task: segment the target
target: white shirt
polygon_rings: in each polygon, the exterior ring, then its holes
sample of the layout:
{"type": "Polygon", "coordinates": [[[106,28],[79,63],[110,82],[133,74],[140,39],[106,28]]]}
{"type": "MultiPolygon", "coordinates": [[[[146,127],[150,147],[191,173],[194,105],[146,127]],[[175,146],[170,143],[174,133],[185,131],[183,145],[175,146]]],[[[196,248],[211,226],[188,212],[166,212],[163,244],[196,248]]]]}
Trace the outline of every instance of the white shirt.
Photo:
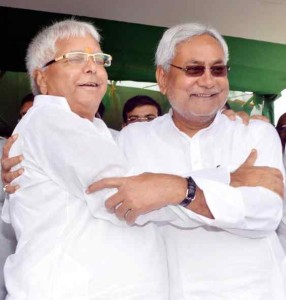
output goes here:
{"type": "MultiPolygon", "coordinates": [[[[209,181],[197,181],[198,186],[204,191],[207,203],[215,219],[200,218],[189,210],[178,206],[178,210],[185,210],[185,227],[190,226],[189,230],[169,225],[162,227],[162,233],[166,242],[170,277],[170,300],[188,299],[213,300],[218,299],[253,300],[286,299],[281,272],[281,264],[284,254],[275,231],[282,217],[282,201],[278,195],[262,187],[246,187],[234,188],[225,183],[208,180],[209,181]]],[[[177,129],[172,120],[171,115],[167,114],[148,123],[138,123],[124,128],[119,137],[119,143],[132,166],[137,166],[136,172],[146,171],[177,174],[181,175],[189,172],[203,169],[227,167],[231,171],[237,169],[246,159],[253,147],[259,152],[256,165],[277,167],[283,172],[280,142],[274,128],[265,122],[253,121],[247,126],[238,121],[234,122],[219,114],[211,126],[200,131],[191,138],[177,129]]]]}
{"type": "MultiPolygon", "coordinates": [[[[0,220],[0,275],[0,300],[4,300],[6,296],[6,291],[4,281],[3,267],[5,262],[7,258],[10,254],[14,253],[16,245],[16,240],[14,232],[10,224],[7,224],[0,220]]],[[[0,213],[1,215],[4,200],[5,198],[5,194],[3,190],[3,185],[1,179],[0,182],[0,213]]],[[[2,155],[2,149],[6,139],[2,137],[0,137],[0,152],[2,155]]],[[[0,173],[1,171],[1,164],[0,166],[0,173]]]]}
{"type": "Polygon", "coordinates": [[[48,300],[70,300],[151,299],[166,300],[168,293],[166,258],[162,241],[155,225],[151,223],[141,227],[129,227],[104,209],[104,202],[108,191],[87,195],[84,190],[92,182],[106,176],[121,176],[126,174],[126,163],[107,128],[101,120],[95,118],[93,123],[73,113],[63,97],[37,96],[31,109],[15,129],[19,136],[10,153],[11,157],[22,153],[25,158],[22,163],[25,173],[14,181],[22,187],[6,201],[2,217],[14,227],[18,241],[16,253],[7,260],[5,267],[5,278],[9,295],[7,299],[48,300]]]}

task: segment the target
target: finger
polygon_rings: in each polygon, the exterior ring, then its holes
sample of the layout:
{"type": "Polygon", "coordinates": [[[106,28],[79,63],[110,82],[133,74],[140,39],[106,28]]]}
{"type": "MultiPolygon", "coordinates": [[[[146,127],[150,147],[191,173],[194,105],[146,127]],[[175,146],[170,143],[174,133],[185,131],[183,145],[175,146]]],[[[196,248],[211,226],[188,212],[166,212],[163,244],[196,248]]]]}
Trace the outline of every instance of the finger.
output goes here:
{"type": "Polygon", "coordinates": [[[115,214],[120,220],[124,220],[127,216],[129,212],[130,214],[131,209],[123,202],[122,204],[118,206],[115,210],[115,214]]]}
{"type": "Polygon", "coordinates": [[[117,193],[108,198],[105,202],[105,206],[109,212],[116,212],[114,211],[120,207],[117,206],[121,203],[123,203],[124,199],[122,198],[120,194],[117,193]]]}
{"type": "Polygon", "coordinates": [[[18,137],[18,134],[16,134],[12,135],[12,136],[8,138],[3,147],[2,154],[2,158],[6,159],[7,157],[8,159],[10,148],[11,150],[11,147],[15,141],[18,137]]]}
{"type": "Polygon", "coordinates": [[[12,194],[16,192],[16,190],[17,190],[21,187],[18,185],[5,185],[5,192],[9,194],[12,194]]]}
{"type": "Polygon", "coordinates": [[[9,184],[16,178],[23,174],[24,170],[22,167],[21,169],[14,171],[3,174],[3,179],[2,177],[3,183],[4,184],[6,185],[9,184]]]}
{"type": "Polygon", "coordinates": [[[234,121],[236,118],[236,114],[233,110],[227,109],[222,112],[222,113],[226,115],[229,119],[234,121]]]}
{"type": "Polygon", "coordinates": [[[241,166],[249,166],[247,167],[253,166],[257,158],[257,151],[256,149],[252,149],[249,155],[241,166]]]}
{"type": "Polygon", "coordinates": [[[237,111],[237,115],[242,119],[243,124],[248,125],[249,123],[250,116],[245,112],[243,111],[239,111],[238,113],[237,111]]]}
{"type": "Polygon", "coordinates": [[[12,169],[11,168],[22,162],[24,158],[22,155],[18,155],[20,156],[17,156],[9,158],[4,158],[4,155],[2,158],[1,162],[1,166],[3,171],[8,172],[12,169]]]}
{"type": "Polygon", "coordinates": [[[274,175],[280,180],[283,182],[283,177],[282,173],[279,169],[275,168],[269,168],[268,172],[272,172],[273,174],[274,175]]]}
{"type": "Polygon", "coordinates": [[[125,220],[127,224],[132,225],[134,224],[138,216],[138,213],[134,210],[131,209],[125,217],[125,220]]]}
{"type": "Polygon", "coordinates": [[[270,123],[270,121],[266,116],[260,115],[253,115],[252,117],[251,115],[251,119],[261,120],[262,121],[270,123]]]}
{"type": "Polygon", "coordinates": [[[106,188],[116,188],[120,187],[123,183],[124,182],[124,178],[120,177],[113,177],[109,178],[105,178],[95,182],[88,186],[86,193],[89,194],[100,190],[106,188]]]}

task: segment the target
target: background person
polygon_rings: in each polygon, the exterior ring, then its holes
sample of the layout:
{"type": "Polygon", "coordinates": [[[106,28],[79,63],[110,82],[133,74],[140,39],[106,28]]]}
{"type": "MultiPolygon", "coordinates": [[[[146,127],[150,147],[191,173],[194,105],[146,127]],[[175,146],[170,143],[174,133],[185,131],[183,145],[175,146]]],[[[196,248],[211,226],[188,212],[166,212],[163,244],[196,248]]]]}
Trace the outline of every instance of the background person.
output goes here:
{"type": "Polygon", "coordinates": [[[279,135],[281,142],[283,152],[283,154],[285,150],[286,136],[286,113],[285,113],[281,115],[277,123],[276,128],[277,131],[279,135]]]}
{"type": "Polygon", "coordinates": [[[146,121],[151,121],[157,117],[162,115],[162,113],[160,105],[152,98],[146,95],[137,95],[127,100],[125,104],[124,105],[122,115],[123,119],[123,123],[122,125],[123,127],[131,123],[146,121]]]}
{"type": "MultiPolygon", "coordinates": [[[[283,157],[284,165],[285,168],[286,166],[286,155],[285,151],[286,135],[286,113],[285,113],[281,115],[277,123],[276,128],[277,131],[281,141],[283,157]]],[[[279,237],[285,251],[286,251],[286,205],[284,205],[284,216],[280,225],[277,231],[279,237]]],[[[284,196],[284,200],[286,197],[286,196],[284,196]]],[[[286,265],[285,267],[286,270],[286,265]]],[[[286,260],[285,263],[286,264],[286,260]]]]}
{"type": "Polygon", "coordinates": [[[28,111],[33,105],[34,99],[34,95],[31,93],[30,93],[23,97],[21,104],[19,114],[19,120],[23,119],[22,118],[28,111]]]}

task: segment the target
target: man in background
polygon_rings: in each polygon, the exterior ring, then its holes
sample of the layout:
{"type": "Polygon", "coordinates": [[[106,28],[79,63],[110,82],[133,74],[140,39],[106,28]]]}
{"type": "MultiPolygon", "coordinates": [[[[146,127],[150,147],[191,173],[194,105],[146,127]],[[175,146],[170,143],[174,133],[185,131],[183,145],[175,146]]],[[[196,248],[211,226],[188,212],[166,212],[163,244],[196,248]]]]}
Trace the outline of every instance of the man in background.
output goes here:
{"type": "Polygon", "coordinates": [[[152,98],[146,95],[137,95],[127,100],[124,106],[122,115],[123,119],[123,122],[122,127],[124,127],[129,124],[137,122],[151,121],[157,117],[162,115],[162,113],[160,105],[152,98]]]}
{"type": "Polygon", "coordinates": [[[34,95],[31,93],[30,93],[25,96],[24,97],[21,102],[21,105],[19,113],[19,120],[23,119],[22,118],[28,111],[33,105],[34,99],[34,95]]]}

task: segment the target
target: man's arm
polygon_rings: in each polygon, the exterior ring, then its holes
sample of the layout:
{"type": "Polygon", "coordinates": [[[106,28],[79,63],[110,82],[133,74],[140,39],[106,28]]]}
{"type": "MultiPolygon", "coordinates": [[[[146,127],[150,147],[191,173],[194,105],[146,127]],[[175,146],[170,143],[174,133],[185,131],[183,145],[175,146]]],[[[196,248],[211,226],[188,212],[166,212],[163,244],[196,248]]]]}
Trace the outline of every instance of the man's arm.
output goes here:
{"type": "MultiPolygon", "coordinates": [[[[138,176],[104,179],[89,186],[89,193],[105,188],[117,188],[118,192],[111,197],[106,202],[106,207],[113,212],[121,219],[125,218],[128,223],[134,223],[138,216],[168,205],[178,205],[185,196],[187,187],[186,179],[179,176],[162,174],[148,174],[147,173],[138,176]]],[[[231,175],[232,180],[231,185],[236,187],[241,186],[254,186],[259,185],[274,191],[281,195],[281,188],[283,185],[281,173],[275,169],[267,167],[253,167],[256,157],[256,152],[253,152],[242,166],[231,175]]],[[[7,141],[3,150],[2,161],[2,177],[5,184],[9,183],[14,179],[23,173],[23,168],[13,172],[9,170],[23,160],[23,156],[8,158],[9,151],[17,136],[13,136],[7,141]]],[[[187,208],[198,214],[210,218],[214,218],[206,202],[203,191],[198,187],[196,193],[196,199],[187,208]]],[[[10,193],[14,193],[18,186],[9,185],[6,190],[10,193]]]]}
{"type": "MultiPolygon", "coordinates": [[[[118,218],[126,220],[129,224],[133,224],[140,215],[159,209],[168,205],[179,205],[186,195],[187,186],[187,182],[185,178],[173,175],[145,173],[136,176],[117,178],[106,178],[94,183],[89,186],[87,192],[90,193],[106,188],[117,188],[118,191],[106,201],[106,206],[111,213],[115,213],[118,218]]],[[[274,168],[266,167],[255,167],[254,165],[257,155],[257,151],[252,151],[246,160],[236,171],[231,174],[231,185],[236,187],[245,186],[260,186],[270,190],[276,193],[281,197],[283,196],[283,177],[280,171],[274,168]]],[[[203,191],[197,187],[195,199],[187,208],[195,213],[210,219],[214,218],[207,204],[203,191]]]]}
{"type": "MultiPolygon", "coordinates": [[[[118,192],[111,197],[106,203],[107,208],[116,213],[119,218],[125,218],[128,223],[133,223],[138,216],[171,204],[177,206],[185,196],[187,185],[186,179],[178,176],[170,175],[143,174],[126,178],[114,178],[104,179],[94,184],[90,187],[89,192],[93,192],[105,188],[118,188],[118,192]]],[[[279,173],[275,168],[263,167],[254,167],[253,164],[256,158],[256,153],[252,153],[245,163],[235,172],[232,175],[232,185],[236,187],[243,186],[253,187],[260,186],[281,195],[282,178],[279,173]]],[[[211,220],[213,215],[207,204],[204,194],[200,188],[197,188],[196,200],[191,203],[188,209],[196,214],[211,220]]],[[[211,221],[207,224],[211,225],[211,221]]]]}

